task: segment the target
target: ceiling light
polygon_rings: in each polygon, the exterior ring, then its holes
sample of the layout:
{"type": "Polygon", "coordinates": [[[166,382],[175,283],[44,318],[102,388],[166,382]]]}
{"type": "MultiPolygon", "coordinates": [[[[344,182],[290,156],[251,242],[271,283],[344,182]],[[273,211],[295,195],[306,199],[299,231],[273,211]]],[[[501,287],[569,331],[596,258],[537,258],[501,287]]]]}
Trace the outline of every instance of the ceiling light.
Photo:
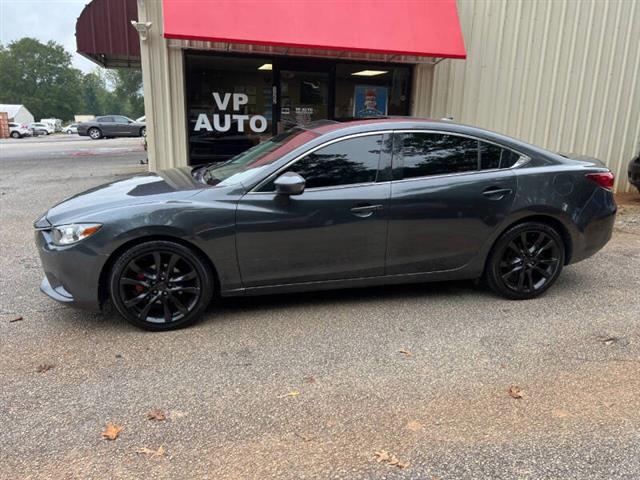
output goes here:
{"type": "Polygon", "coordinates": [[[374,70],[363,70],[350,74],[353,76],[362,76],[369,77],[376,76],[388,73],[388,71],[374,70]]]}
{"type": "Polygon", "coordinates": [[[257,69],[260,70],[271,71],[272,69],[272,64],[270,63],[266,63],[264,64],[257,69]]]}

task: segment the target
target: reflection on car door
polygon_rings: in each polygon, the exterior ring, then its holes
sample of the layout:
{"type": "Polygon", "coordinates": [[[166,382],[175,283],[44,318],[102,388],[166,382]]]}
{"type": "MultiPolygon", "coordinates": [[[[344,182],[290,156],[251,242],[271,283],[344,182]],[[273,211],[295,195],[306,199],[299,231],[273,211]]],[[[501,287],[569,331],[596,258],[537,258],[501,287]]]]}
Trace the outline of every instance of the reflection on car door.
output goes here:
{"type": "Polygon", "coordinates": [[[397,274],[429,272],[457,269],[465,266],[475,256],[510,210],[516,190],[516,176],[508,169],[500,168],[501,154],[504,158],[503,167],[511,166],[520,156],[510,151],[469,138],[433,133],[407,133],[396,133],[394,140],[392,195],[390,209],[388,250],[386,274],[397,274]]]}
{"type": "Polygon", "coordinates": [[[129,123],[129,119],[123,116],[113,116],[114,122],[114,127],[115,133],[119,136],[132,136],[132,129],[129,123]]]}
{"type": "Polygon", "coordinates": [[[108,136],[115,135],[117,132],[113,118],[114,117],[108,116],[103,116],[105,117],[100,117],[96,120],[104,136],[108,136]]]}
{"type": "Polygon", "coordinates": [[[274,194],[273,177],[268,183],[245,195],[238,203],[237,216],[237,252],[243,282],[246,287],[375,276],[383,275],[385,258],[388,202],[390,194],[390,181],[382,182],[379,172],[380,162],[390,164],[390,151],[383,148],[384,142],[383,136],[378,134],[347,139],[317,149],[278,174],[291,170],[306,178],[306,188],[302,195],[288,197],[274,194]]]}

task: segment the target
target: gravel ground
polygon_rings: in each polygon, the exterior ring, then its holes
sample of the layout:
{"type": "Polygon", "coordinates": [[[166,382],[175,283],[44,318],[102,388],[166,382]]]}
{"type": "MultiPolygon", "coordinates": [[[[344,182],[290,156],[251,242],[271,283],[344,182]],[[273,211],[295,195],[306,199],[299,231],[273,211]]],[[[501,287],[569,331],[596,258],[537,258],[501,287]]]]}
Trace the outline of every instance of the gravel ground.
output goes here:
{"type": "Polygon", "coordinates": [[[62,307],[38,293],[41,271],[32,239],[32,221],[52,205],[73,193],[141,171],[139,160],[145,157],[138,139],[91,142],[77,139],[0,142],[0,213],[2,261],[0,280],[0,478],[259,478],[427,478],[448,479],[471,478],[640,478],[640,196],[625,195],[613,240],[595,257],[566,269],[555,287],[542,298],[522,303],[502,300],[468,282],[462,282],[226,300],[212,307],[203,321],[191,329],[152,335],[129,326],[112,312],[88,313],[62,307]],[[123,427],[113,442],[100,437],[107,421],[123,427]],[[147,420],[147,412],[160,408],[168,417],[163,421],[147,420]],[[514,399],[507,392],[511,386],[519,386],[524,398],[514,399]],[[388,461],[377,462],[374,453],[388,451],[388,461]],[[393,455],[405,468],[389,464],[393,455]],[[157,452],[161,454],[137,453],[143,447],[157,452]],[[39,373],[40,365],[53,366],[39,373]]]}

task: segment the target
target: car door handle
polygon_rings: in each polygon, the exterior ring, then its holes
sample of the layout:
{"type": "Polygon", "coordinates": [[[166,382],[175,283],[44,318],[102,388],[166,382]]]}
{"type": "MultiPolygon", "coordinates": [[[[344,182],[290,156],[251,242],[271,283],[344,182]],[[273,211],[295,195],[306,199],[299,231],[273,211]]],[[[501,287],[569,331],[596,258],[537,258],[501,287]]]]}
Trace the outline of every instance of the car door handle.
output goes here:
{"type": "Polygon", "coordinates": [[[482,195],[488,198],[496,200],[502,199],[505,196],[511,194],[513,190],[508,188],[488,188],[487,190],[483,191],[482,195]]]}
{"type": "Polygon", "coordinates": [[[372,216],[374,212],[382,209],[384,205],[365,205],[353,207],[349,210],[355,215],[361,217],[367,217],[372,216]]]}

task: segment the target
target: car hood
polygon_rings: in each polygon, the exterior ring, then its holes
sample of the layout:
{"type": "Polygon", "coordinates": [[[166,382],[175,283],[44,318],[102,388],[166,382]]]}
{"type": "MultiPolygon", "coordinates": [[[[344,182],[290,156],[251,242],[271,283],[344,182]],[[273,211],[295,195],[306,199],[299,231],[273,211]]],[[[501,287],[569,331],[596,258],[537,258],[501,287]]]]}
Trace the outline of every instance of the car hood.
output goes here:
{"type": "Polygon", "coordinates": [[[192,196],[207,187],[192,177],[190,167],[182,167],[136,176],[123,180],[99,186],[73,196],[54,206],[45,215],[47,221],[53,225],[83,221],[92,221],[92,216],[102,211],[145,203],[163,203],[169,201],[183,200],[192,196]]]}

